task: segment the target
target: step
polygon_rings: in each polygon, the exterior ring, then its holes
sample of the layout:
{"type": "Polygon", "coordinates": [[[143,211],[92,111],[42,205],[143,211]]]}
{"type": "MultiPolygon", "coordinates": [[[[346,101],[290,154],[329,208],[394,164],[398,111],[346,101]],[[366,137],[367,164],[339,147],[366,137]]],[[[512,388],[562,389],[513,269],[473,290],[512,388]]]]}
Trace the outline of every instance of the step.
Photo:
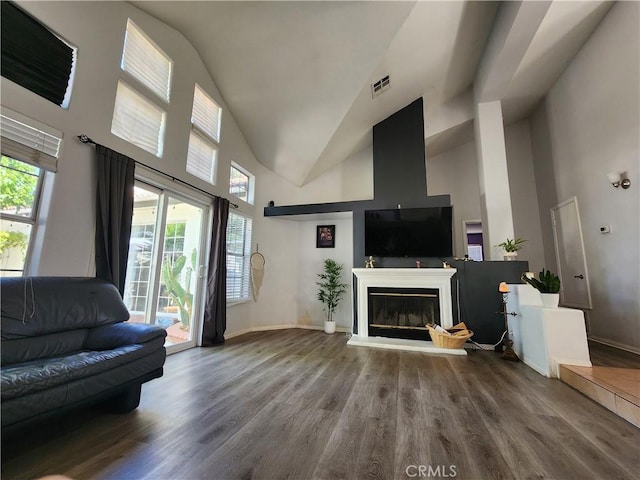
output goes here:
{"type": "Polygon", "coordinates": [[[560,379],[577,390],[636,426],[640,428],[640,369],[621,368],[597,366],[586,367],[561,364],[560,369],[560,379]]]}

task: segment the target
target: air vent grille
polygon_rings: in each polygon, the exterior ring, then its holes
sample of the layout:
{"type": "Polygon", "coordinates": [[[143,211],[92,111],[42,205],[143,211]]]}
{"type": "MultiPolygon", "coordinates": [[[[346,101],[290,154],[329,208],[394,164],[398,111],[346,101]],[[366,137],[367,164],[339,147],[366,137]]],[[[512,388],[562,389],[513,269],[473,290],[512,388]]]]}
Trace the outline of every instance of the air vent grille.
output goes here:
{"type": "Polygon", "coordinates": [[[390,79],[389,75],[387,75],[371,85],[372,93],[372,98],[374,98],[390,88],[390,79]]]}

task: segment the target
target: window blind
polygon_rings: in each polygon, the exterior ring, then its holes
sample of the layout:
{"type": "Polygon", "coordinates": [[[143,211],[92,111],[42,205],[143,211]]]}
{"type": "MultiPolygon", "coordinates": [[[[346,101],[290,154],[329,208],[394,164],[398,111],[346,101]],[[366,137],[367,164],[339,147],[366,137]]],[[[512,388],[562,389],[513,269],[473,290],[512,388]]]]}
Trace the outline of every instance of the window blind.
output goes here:
{"type": "Polygon", "coordinates": [[[69,85],[74,59],[74,49],[34,18],[19,8],[12,2],[2,1],[0,14],[1,22],[1,63],[0,68],[2,76],[14,82],[59,106],[63,105],[65,94],[69,85]]]}
{"type": "Polygon", "coordinates": [[[190,136],[187,156],[186,171],[189,173],[211,184],[215,184],[215,171],[217,156],[217,149],[212,142],[205,139],[195,131],[191,131],[190,136]]]}
{"type": "Polygon", "coordinates": [[[217,143],[220,143],[221,109],[196,83],[194,94],[194,98],[191,121],[193,126],[217,143]]]}
{"type": "Polygon", "coordinates": [[[250,264],[252,225],[252,221],[250,218],[231,212],[229,216],[227,228],[227,300],[235,301],[244,300],[250,298],[250,264]]]}
{"type": "Polygon", "coordinates": [[[62,138],[61,140],[61,133],[59,137],[33,127],[4,114],[0,114],[0,125],[2,145],[1,146],[2,154],[22,161],[43,169],[54,172],[57,170],[57,159],[59,154],[62,138]]]}
{"type": "Polygon", "coordinates": [[[172,70],[172,61],[129,19],[127,25],[121,65],[122,70],[128,72],[157,95],[164,101],[169,102],[170,96],[170,86],[172,70]]]}
{"type": "Polygon", "coordinates": [[[159,157],[162,157],[164,129],[166,113],[159,107],[142,96],[122,82],[118,82],[111,132],[120,137],[159,157]]]}

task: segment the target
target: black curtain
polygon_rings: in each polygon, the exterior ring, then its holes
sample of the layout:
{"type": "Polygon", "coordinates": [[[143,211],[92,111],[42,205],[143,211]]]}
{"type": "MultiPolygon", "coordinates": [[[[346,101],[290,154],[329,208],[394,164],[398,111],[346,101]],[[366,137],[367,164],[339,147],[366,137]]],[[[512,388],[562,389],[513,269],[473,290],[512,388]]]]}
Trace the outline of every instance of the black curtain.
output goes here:
{"type": "Polygon", "coordinates": [[[134,181],[135,161],[128,157],[101,145],[96,145],[97,159],[97,191],[96,214],[95,258],[96,262],[96,276],[114,284],[123,296],[129,248],[134,201],[134,181]]]}
{"type": "Polygon", "coordinates": [[[217,196],[214,200],[214,216],[209,261],[203,329],[201,346],[211,346],[224,343],[224,335],[226,328],[226,233],[229,210],[229,200],[217,196]]]}

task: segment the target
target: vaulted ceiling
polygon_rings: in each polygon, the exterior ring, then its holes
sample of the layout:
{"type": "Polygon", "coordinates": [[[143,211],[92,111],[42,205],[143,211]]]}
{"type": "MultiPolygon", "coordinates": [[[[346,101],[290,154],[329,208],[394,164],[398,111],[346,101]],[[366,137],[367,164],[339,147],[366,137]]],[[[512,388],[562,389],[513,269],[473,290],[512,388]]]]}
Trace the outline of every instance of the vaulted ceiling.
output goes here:
{"type": "Polygon", "coordinates": [[[427,150],[435,153],[468,140],[472,136],[473,100],[502,100],[505,124],[529,115],[609,10],[610,2],[565,2],[355,1],[247,2],[133,1],[134,5],[181,32],[196,48],[259,162],[296,185],[303,185],[371,143],[371,127],[420,96],[424,97],[427,150]],[[391,88],[373,98],[371,84],[389,74],[391,88]]]}

